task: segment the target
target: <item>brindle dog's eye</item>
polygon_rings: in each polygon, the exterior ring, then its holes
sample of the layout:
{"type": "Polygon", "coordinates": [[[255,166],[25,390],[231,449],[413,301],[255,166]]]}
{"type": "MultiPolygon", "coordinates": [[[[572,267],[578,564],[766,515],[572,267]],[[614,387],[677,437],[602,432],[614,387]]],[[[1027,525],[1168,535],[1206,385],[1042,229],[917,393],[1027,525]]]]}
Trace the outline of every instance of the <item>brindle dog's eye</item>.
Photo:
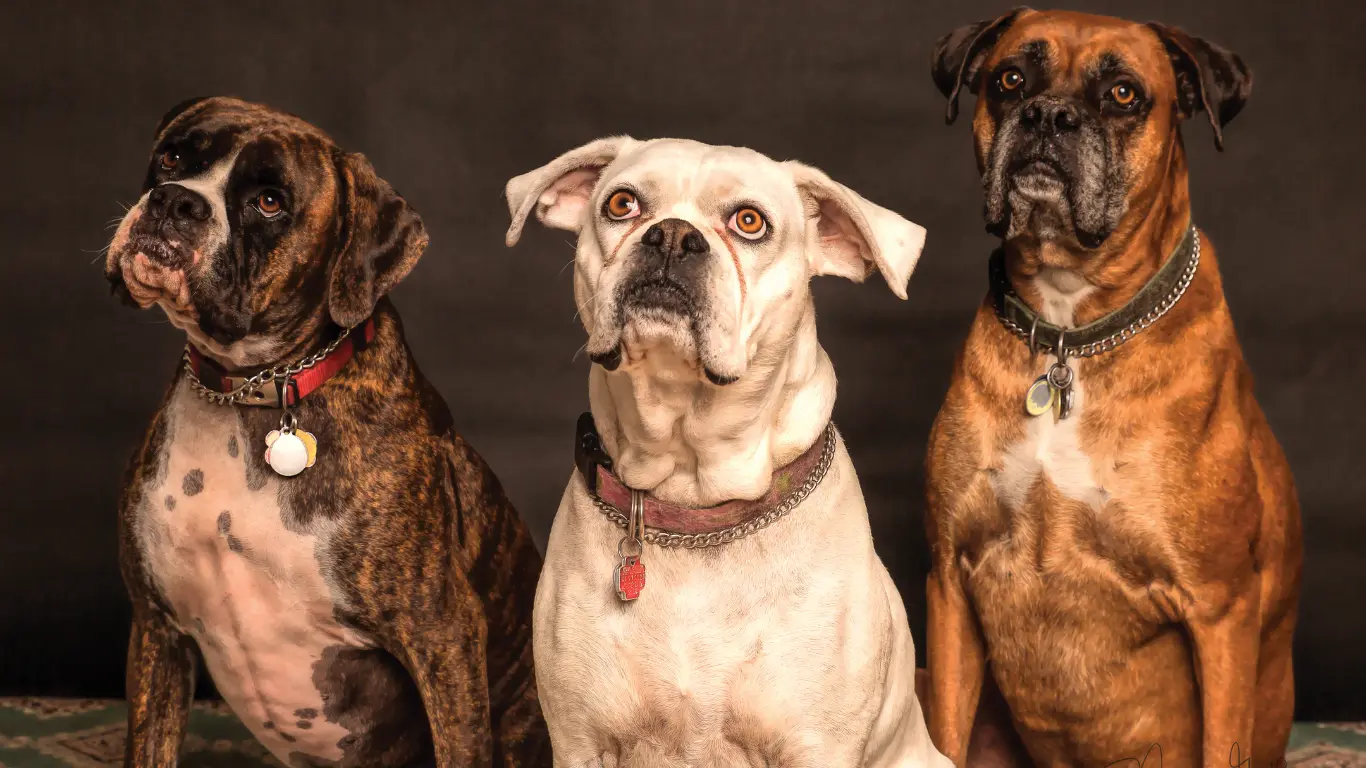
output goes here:
{"type": "Polygon", "coordinates": [[[179,152],[172,150],[165,150],[160,157],[160,166],[163,170],[172,171],[179,167],[181,160],[179,152]]]}
{"type": "Polygon", "coordinates": [[[610,219],[616,221],[629,219],[640,215],[640,207],[636,196],[628,190],[618,190],[609,197],[604,206],[604,214],[610,219]]]}
{"type": "Polygon", "coordinates": [[[1124,108],[1128,108],[1134,105],[1138,99],[1138,93],[1136,88],[1128,83],[1118,83],[1110,89],[1108,96],[1117,105],[1124,108]]]}
{"type": "Polygon", "coordinates": [[[999,80],[1000,87],[1003,91],[1010,92],[1017,90],[1023,86],[1025,82],[1024,76],[1018,69],[1010,68],[1001,73],[999,80]]]}
{"type": "Polygon", "coordinates": [[[283,202],[280,193],[274,190],[265,190],[258,195],[255,201],[255,206],[260,213],[267,218],[272,218],[278,215],[283,209],[283,202]]]}

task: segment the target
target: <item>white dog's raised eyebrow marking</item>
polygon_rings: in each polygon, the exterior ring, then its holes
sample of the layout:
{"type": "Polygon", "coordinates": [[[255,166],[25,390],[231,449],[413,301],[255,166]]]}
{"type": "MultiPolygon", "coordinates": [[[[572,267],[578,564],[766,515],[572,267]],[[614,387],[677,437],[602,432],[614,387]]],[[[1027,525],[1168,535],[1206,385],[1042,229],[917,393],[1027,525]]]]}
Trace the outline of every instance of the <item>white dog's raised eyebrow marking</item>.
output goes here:
{"type": "Polygon", "coordinates": [[[646,216],[642,215],[633,223],[623,235],[611,252],[608,258],[604,260],[604,266],[611,264],[616,260],[618,253],[623,245],[640,226],[652,220],[653,216],[646,216]]]}
{"type": "Polygon", "coordinates": [[[725,229],[720,227],[713,227],[713,230],[719,235],[729,252],[733,264],[735,268],[739,286],[740,302],[741,307],[744,306],[747,294],[747,286],[738,254],[731,239],[725,229]]]}

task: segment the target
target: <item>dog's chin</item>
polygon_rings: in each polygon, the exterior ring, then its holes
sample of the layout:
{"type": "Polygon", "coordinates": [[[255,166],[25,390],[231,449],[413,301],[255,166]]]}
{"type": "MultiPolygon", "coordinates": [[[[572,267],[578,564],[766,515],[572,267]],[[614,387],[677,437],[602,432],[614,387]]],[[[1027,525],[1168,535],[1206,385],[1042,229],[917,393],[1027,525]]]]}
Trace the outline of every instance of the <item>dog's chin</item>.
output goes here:
{"type": "Polygon", "coordinates": [[[1079,245],[1086,249],[1097,249],[1104,241],[1108,233],[1095,233],[1078,226],[1068,194],[1069,185],[1063,173],[1054,165],[1040,160],[1025,164],[1011,173],[1007,181],[1005,196],[1008,204],[1004,216],[990,227],[993,233],[1005,240],[1024,238],[1035,241],[1079,245]]]}
{"type": "Polygon", "coordinates": [[[129,298],[139,307],[145,309],[155,306],[162,306],[169,315],[176,315],[192,320],[198,316],[191,294],[189,278],[183,268],[165,266],[178,262],[163,252],[166,247],[161,241],[151,240],[147,243],[132,242],[111,258],[113,268],[110,273],[110,280],[123,288],[129,298]]]}
{"type": "Polygon", "coordinates": [[[694,324],[690,317],[668,309],[650,306],[644,307],[629,306],[624,310],[621,338],[622,349],[627,360],[636,361],[653,350],[666,350],[695,367],[699,356],[699,346],[694,324]]]}
{"type": "Polygon", "coordinates": [[[691,317],[657,307],[626,307],[622,313],[622,325],[608,337],[618,340],[602,351],[590,350],[589,358],[609,372],[621,369],[648,369],[653,376],[679,383],[704,379],[715,386],[725,386],[738,380],[739,376],[720,372],[718,366],[707,365],[703,342],[699,337],[691,317]]]}

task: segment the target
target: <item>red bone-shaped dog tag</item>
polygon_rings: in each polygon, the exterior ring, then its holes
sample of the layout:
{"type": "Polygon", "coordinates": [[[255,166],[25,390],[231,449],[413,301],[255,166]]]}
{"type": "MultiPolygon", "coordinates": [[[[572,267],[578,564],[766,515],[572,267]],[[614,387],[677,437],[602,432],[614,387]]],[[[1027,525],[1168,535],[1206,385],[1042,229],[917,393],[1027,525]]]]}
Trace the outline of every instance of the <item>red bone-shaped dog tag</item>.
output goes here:
{"type": "Polygon", "coordinates": [[[624,557],[614,572],[614,582],[617,595],[621,601],[632,601],[638,598],[645,585],[645,568],[639,557],[624,557]]]}

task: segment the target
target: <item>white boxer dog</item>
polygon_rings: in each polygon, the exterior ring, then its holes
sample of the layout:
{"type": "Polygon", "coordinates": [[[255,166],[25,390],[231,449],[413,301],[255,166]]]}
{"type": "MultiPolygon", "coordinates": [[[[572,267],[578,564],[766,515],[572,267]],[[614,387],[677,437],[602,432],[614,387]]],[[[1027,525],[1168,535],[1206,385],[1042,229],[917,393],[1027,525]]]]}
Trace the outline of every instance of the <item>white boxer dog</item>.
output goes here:
{"type": "Polygon", "coordinates": [[[752,150],[671,139],[645,141],[617,136],[592,142],[508,183],[506,193],[512,215],[506,243],[514,245],[532,211],[545,225],[578,233],[574,286],[577,306],[589,336],[591,417],[581,418],[575,470],[555,518],[535,601],[533,631],[536,674],[557,766],[624,768],[691,766],[948,766],[931,743],[915,691],[914,647],[901,598],[873,546],[865,503],[850,458],[830,422],[837,384],[831,362],[818,342],[809,282],[812,275],[837,275],[860,281],[877,269],[901,299],[924,242],[924,230],[804,165],[772,160],[752,150]]]}

